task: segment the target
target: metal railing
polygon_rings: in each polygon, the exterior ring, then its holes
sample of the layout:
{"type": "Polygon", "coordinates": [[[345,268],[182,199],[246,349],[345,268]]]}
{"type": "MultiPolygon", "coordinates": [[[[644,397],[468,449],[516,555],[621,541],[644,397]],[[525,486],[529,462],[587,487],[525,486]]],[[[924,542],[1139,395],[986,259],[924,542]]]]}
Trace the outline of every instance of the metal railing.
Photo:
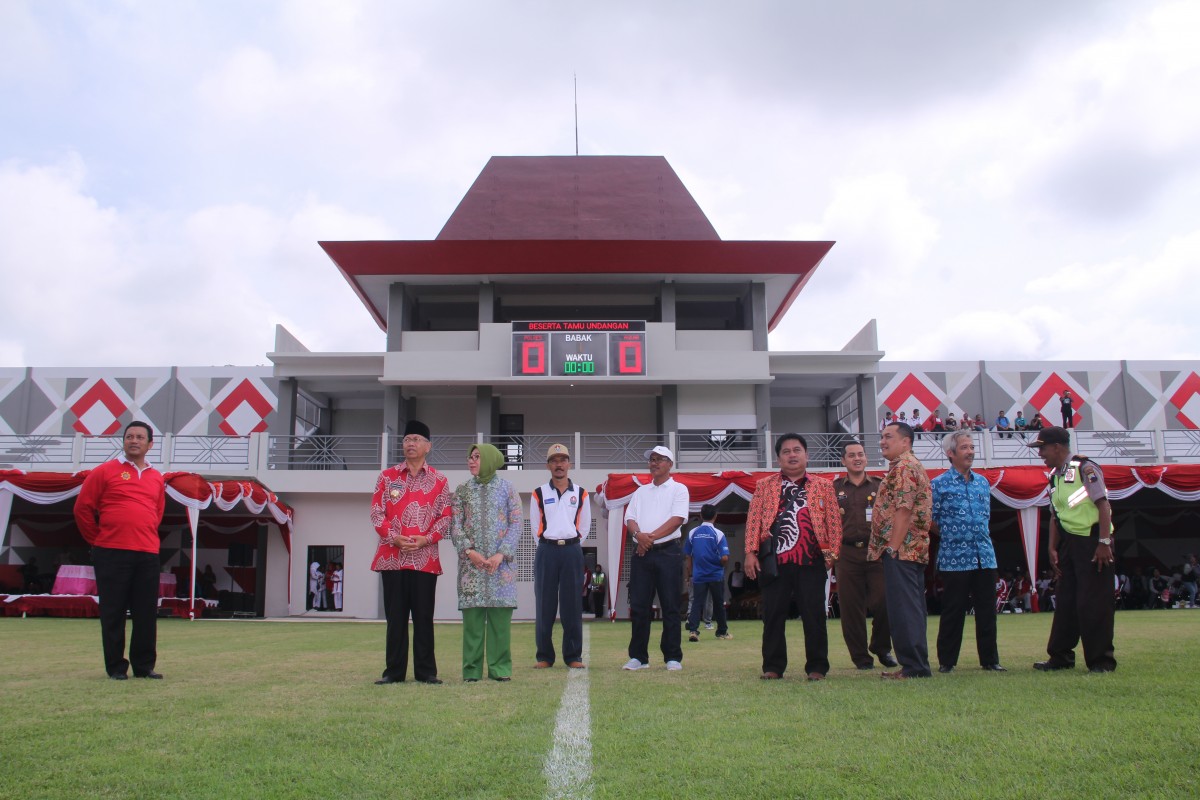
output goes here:
{"type": "MultiPolygon", "coordinates": [[[[776,466],[773,449],[776,431],[731,430],[685,430],[674,433],[568,433],[481,437],[499,448],[506,458],[505,469],[545,469],[545,454],[551,443],[567,444],[576,468],[621,471],[646,469],[645,451],[662,443],[676,452],[677,468],[690,471],[769,470],[776,466]]],[[[163,469],[255,474],[271,470],[374,470],[404,461],[401,435],[203,436],[162,434],[154,440],[148,460],[163,469]]],[[[1075,430],[1075,451],[1105,464],[1200,462],[1200,430],[1093,431],[1075,430]]],[[[68,470],[88,469],[113,458],[123,450],[120,436],[46,435],[0,435],[0,468],[68,470]]],[[[1041,464],[1039,454],[1026,445],[1038,435],[1033,431],[973,431],[977,467],[1041,464]]],[[[865,447],[871,469],[886,467],[879,449],[879,434],[805,433],[811,469],[840,469],[844,443],[857,440],[865,447]]],[[[467,450],[481,434],[435,435],[428,462],[442,470],[464,469],[467,450]]],[[[949,465],[941,447],[943,432],[918,432],[913,443],[913,454],[930,468],[949,465]]]]}
{"type": "Polygon", "coordinates": [[[379,470],[382,462],[381,451],[383,439],[382,435],[357,435],[335,436],[322,435],[300,436],[269,436],[267,460],[267,470],[379,470]]]}
{"type": "Polygon", "coordinates": [[[647,464],[646,451],[658,445],[670,445],[669,437],[664,434],[649,433],[645,434],[631,433],[597,434],[578,434],[580,453],[576,454],[574,461],[581,468],[621,470],[645,469],[647,464]]]}
{"type": "Polygon", "coordinates": [[[1161,430],[1162,440],[1162,452],[1166,460],[1193,459],[1200,459],[1200,430],[1161,430]]]}
{"type": "Polygon", "coordinates": [[[73,437],[30,435],[0,435],[0,466],[15,467],[24,467],[30,465],[70,465],[74,462],[73,437]]]}

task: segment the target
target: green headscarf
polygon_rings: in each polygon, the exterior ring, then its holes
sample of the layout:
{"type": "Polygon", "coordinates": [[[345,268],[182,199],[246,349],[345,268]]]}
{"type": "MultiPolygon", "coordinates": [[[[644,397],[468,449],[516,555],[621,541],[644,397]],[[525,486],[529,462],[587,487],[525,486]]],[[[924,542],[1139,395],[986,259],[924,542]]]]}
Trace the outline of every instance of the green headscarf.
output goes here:
{"type": "Polygon", "coordinates": [[[474,478],[478,483],[483,484],[490,482],[497,472],[504,464],[504,456],[495,446],[483,443],[473,445],[469,452],[478,451],[480,456],[480,465],[479,474],[474,478]]]}

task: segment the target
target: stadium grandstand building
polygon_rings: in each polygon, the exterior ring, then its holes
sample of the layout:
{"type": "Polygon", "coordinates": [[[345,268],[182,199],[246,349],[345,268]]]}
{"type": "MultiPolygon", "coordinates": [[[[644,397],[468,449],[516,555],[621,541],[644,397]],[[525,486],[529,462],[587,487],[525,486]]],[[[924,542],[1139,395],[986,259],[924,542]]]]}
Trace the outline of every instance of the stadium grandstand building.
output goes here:
{"type": "MultiPolygon", "coordinates": [[[[319,243],[386,335],[385,352],[312,352],[280,326],[267,368],[0,368],[0,586],[11,585],[25,563],[81,565],[88,556],[69,514],[78,473],[119,453],[121,428],[134,417],[150,421],[158,434],[151,460],[178,477],[164,526],[163,566],[186,596],[192,569],[214,568],[219,612],[382,619],[382,585],[368,568],[378,540],[369,521],[370,498],[379,468],[401,459],[399,441],[407,419],[422,419],[434,432],[430,461],[456,486],[469,478],[464,457],[471,442],[494,442],[507,457],[505,476],[524,497],[546,480],[545,455],[551,443],[564,443],[573,455],[573,480],[594,492],[593,528],[584,543],[588,563],[607,567],[613,614],[625,617],[628,562],[621,522],[623,504],[645,474],[644,450],[664,443],[677,454],[676,474],[691,487],[694,513],[702,502],[715,502],[738,561],[741,526],[755,474],[774,469],[773,436],[788,430],[806,435],[813,471],[838,470],[841,444],[852,435],[864,442],[875,469],[882,469],[877,436],[884,412],[997,416],[1039,413],[1057,425],[1062,391],[1074,394],[1076,450],[1104,464],[1115,501],[1119,559],[1148,566],[1173,566],[1195,542],[1200,484],[1200,362],[889,362],[870,319],[840,351],[779,352],[768,349],[768,334],[786,315],[834,242],[723,241],[664,157],[608,157],[495,157],[489,161],[435,240],[319,243]],[[344,563],[344,604],[341,612],[310,610],[308,570],[313,561],[344,563]]],[[[1045,564],[1045,470],[1020,433],[976,431],[977,462],[993,486],[993,531],[1002,568],[1045,564]]],[[[533,619],[533,541],[527,532],[518,551],[519,619],[533,619]]],[[[436,618],[458,620],[454,558],[445,544],[436,618]]],[[[916,454],[933,470],[947,467],[934,432],[916,441],[916,454]]]]}

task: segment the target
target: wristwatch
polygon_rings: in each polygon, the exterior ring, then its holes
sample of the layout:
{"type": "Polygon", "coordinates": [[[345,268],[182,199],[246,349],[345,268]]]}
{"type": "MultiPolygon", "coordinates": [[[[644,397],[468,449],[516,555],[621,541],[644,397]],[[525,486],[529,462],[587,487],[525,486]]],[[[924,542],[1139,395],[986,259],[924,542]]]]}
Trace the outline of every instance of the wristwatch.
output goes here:
{"type": "Polygon", "coordinates": [[[883,553],[891,557],[896,558],[899,552],[894,548],[890,546],[884,547],[883,553]]]}
{"type": "Polygon", "coordinates": [[[1111,537],[1106,537],[1104,538],[1099,538],[1099,543],[1103,545],[1111,547],[1113,540],[1111,537]]]}

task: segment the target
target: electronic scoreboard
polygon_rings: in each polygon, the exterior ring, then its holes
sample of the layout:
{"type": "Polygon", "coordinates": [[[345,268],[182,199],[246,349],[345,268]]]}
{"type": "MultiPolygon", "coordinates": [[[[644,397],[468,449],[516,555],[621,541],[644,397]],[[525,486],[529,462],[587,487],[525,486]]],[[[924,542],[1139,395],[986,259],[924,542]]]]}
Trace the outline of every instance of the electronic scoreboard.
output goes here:
{"type": "Polygon", "coordinates": [[[645,321],[537,321],[512,323],[512,376],[517,377],[568,377],[575,378],[646,376],[645,321]]]}

